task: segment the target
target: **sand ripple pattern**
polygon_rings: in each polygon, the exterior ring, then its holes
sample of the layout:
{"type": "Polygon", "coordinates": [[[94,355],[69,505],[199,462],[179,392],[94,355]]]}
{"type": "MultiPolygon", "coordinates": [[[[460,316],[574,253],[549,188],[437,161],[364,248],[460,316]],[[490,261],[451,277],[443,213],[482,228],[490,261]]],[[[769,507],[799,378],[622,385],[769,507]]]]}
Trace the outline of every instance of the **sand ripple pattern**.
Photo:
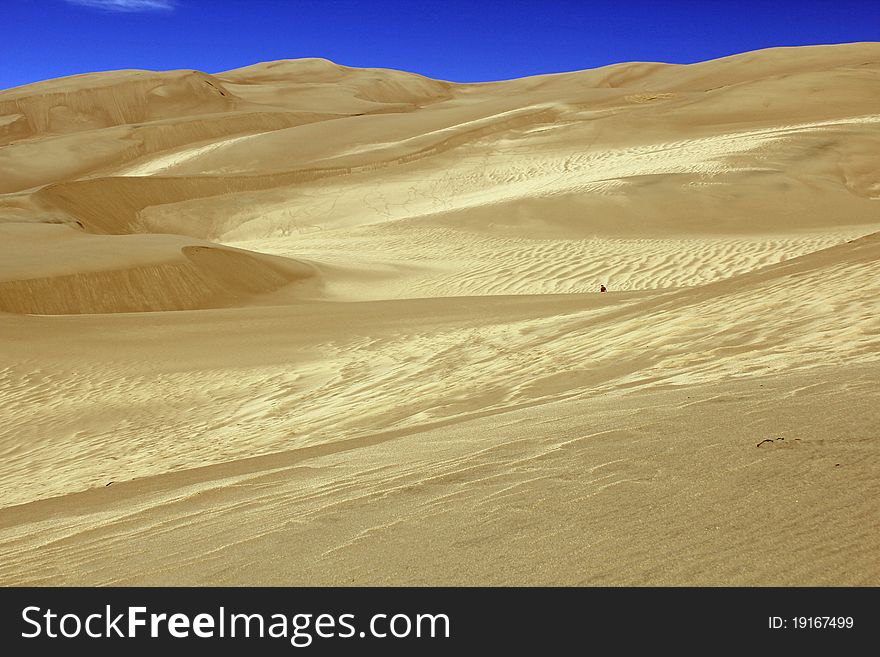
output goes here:
{"type": "Polygon", "coordinates": [[[314,232],[299,235],[295,240],[275,239],[230,243],[240,248],[257,248],[276,255],[301,257],[343,268],[388,273],[389,281],[359,285],[348,279],[328,282],[327,292],[342,299],[434,297],[447,296],[592,293],[603,283],[614,291],[655,290],[696,286],[731,277],[864,236],[871,228],[861,227],[795,235],[650,239],[596,238],[578,240],[505,238],[481,233],[463,234],[456,230],[397,224],[385,227],[346,231],[344,236],[314,232]],[[370,247],[381,242],[381,252],[370,247]]]}

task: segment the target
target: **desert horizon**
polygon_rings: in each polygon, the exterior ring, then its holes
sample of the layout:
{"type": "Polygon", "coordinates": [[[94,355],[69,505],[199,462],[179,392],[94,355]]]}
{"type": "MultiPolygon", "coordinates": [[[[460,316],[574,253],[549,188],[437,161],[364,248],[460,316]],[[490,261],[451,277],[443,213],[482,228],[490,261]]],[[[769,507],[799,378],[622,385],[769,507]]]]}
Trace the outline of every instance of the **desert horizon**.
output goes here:
{"type": "Polygon", "coordinates": [[[0,584],[7,586],[875,586],[880,585],[880,394],[880,42],[767,48],[692,64],[636,62],[490,82],[456,83],[392,69],[347,67],[319,58],[268,61],[213,74],[187,69],[89,72],[0,90],[0,584]]]}

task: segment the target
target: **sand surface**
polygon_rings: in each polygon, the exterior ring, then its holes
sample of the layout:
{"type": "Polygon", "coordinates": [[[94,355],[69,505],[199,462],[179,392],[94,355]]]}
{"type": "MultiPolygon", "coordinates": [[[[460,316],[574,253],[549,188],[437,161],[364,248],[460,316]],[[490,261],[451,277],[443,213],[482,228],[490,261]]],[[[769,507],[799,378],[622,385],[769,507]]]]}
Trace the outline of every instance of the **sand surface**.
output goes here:
{"type": "Polygon", "coordinates": [[[641,63],[483,84],[454,84],[400,71],[346,68],[318,59],[264,63],[222,73],[115,71],[44,81],[0,93],[0,585],[79,585],[880,585],[880,43],[765,50],[687,66],[641,63]]]}

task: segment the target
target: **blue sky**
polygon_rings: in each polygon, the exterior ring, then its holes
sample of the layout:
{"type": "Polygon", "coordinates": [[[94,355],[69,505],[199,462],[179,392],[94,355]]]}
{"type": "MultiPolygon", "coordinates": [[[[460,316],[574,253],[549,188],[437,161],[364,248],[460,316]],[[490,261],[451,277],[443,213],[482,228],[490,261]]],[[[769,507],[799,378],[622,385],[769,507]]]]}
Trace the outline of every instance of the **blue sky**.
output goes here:
{"type": "Polygon", "coordinates": [[[590,68],[625,61],[695,62],[764,47],[880,40],[880,0],[744,0],[725,2],[686,0],[612,0],[600,2],[565,0],[451,0],[430,2],[385,0],[0,0],[0,89],[71,74],[114,69],[196,69],[212,73],[269,60],[304,57],[324,57],[347,66],[396,68],[451,81],[484,81],[590,68]]]}

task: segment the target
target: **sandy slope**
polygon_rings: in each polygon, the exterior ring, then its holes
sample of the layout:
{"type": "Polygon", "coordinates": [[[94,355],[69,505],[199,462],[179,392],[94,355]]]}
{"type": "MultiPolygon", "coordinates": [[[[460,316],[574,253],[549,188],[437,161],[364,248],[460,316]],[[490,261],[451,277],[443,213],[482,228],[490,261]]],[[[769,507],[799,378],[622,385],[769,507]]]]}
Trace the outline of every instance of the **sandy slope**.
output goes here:
{"type": "Polygon", "coordinates": [[[480,85],[457,85],[397,71],[344,68],[321,59],[264,63],[224,73],[123,71],[75,76],[0,92],[0,582],[7,584],[879,584],[880,578],[879,444],[880,312],[880,44],[759,51],[689,66],[639,63],[480,85]]]}

